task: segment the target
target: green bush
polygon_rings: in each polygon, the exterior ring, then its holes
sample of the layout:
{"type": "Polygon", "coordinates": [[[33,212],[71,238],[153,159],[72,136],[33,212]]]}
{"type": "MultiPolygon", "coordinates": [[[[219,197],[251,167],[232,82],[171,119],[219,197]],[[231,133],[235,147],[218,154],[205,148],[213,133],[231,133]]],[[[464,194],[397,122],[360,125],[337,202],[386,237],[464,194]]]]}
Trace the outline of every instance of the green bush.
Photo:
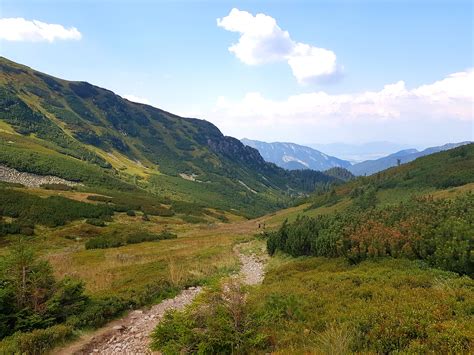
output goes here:
{"type": "Polygon", "coordinates": [[[0,341],[0,354],[43,354],[48,352],[55,347],[73,338],[74,334],[73,328],[71,326],[63,325],[57,325],[44,329],[38,329],[28,333],[18,332],[11,336],[0,341]]]}
{"type": "Polygon", "coordinates": [[[83,311],[75,316],[68,319],[67,323],[78,328],[91,327],[95,328],[103,325],[111,319],[118,316],[126,310],[131,308],[133,305],[130,301],[116,297],[107,297],[105,298],[101,298],[91,299],[87,304],[83,311]]]}
{"type": "Polygon", "coordinates": [[[69,185],[63,184],[43,184],[39,187],[49,190],[68,191],[74,190],[74,187],[69,185]]]}
{"type": "Polygon", "coordinates": [[[12,245],[10,253],[0,260],[0,308],[1,312],[0,321],[0,338],[11,335],[15,332],[29,332],[39,328],[46,328],[63,322],[69,317],[82,312],[88,299],[84,294],[84,285],[81,281],[68,278],[58,281],[54,278],[52,269],[48,262],[39,259],[31,249],[20,239],[12,245]]]}
{"type": "Polygon", "coordinates": [[[103,219],[95,218],[89,218],[84,221],[88,224],[95,226],[102,227],[104,227],[106,225],[104,220],[103,219]]]}
{"type": "Polygon", "coordinates": [[[462,354],[471,353],[474,345],[472,321],[472,311],[474,304],[474,282],[469,276],[460,276],[450,272],[428,268],[425,263],[403,259],[386,258],[370,259],[353,266],[343,258],[332,258],[312,257],[288,259],[282,255],[277,255],[267,270],[263,287],[251,289],[246,306],[256,324],[258,333],[271,341],[260,353],[297,354],[313,353],[318,354],[408,354],[449,353],[462,354]]]}
{"type": "Polygon", "coordinates": [[[238,283],[227,284],[226,290],[216,290],[208,293],[202,303],[184,312],[170,312],[166,314],[164,319],[157,326],[152,335],[151,349],[160,351],[164,354],[190,353],[207,354],[248,354],[264,348],[268,345],[267,337],[256,331],[257,325],[245,305],[245,294],[238,283]]]}
{"type": "Polygon", "coordinates": [[[112,209],[106,206],[91,204],[73,200],[59,196],[52,196],[43,198],[23,192],[7,189],[0,188],[0,215],[18,218],[18,222],[36,224],[40,224],[51,227],[63,225],[73,220],[85,218],[97,218],[111,216],[113,213],[112,209]]]}
{"type": "Polygon", "coordinates": [[[105,196],[99,195],[89,195],[88,197],[87,195],[87,200],[94,201],[109,203],[113,201],[113,198],[105,196]]]}
{"type": "Polygon", "coordinates": [[[137,191],[137,188],[119,179],[111,169],[105,169],[65,155],[54,152],[55,147],[51,147],[53,150],[46,152],[38,150],[22,141],[14,142],[18,144],[12,145],[0,138],[0,164],[22,171],[42,175],[51,175],[60,177],[67,180],[81,182],[89,186],[94,186],[123,191],[137,191]]]}
{"type": "Polygon", "coordinates": [[[111,235],[106,235],[104,236],[100,236],[92,238],[86,241],[85,246],[86,249],[102,249],[118,247],[125,245],[125,243],[123,239],[122,238],[111,235]]]}
{"type": "Polygon", "coordinates": [[[100,249],[113,248],[123,246],[129,244],[133,244],[150,241],[156,241],[168,239],[173,239],[177,238],[177,235],[169,232],[168,231],[164,231],[158,234],[154,234],[144,231],[134,231],[134,232],[122,234],[116,233],[109,234],[103,235],[89,239],[85,244],[85,249],[100,249]]]}
{"type": "Polygon", "coordinates": [[[372,204],[373,197],[367,197],[367,193],[363,192],[355,198],[361,199],[358,205],[339,213],[328,215],[321,215],[315,218],[299,217],[291,224],[285,222],[278,231],[267,233],[267,250],[272,256],[278,249],[295,257],[304,255],[334,257],[345,256],[352,262],[359,262],[369,257],[403,257],[421,259],[433,266],[463,274],[474,275],[474,239],[474,194],[469,194],[450,200],[435,200],[431,198],[416,198],[398,205],[375,209],[372,204]]]}

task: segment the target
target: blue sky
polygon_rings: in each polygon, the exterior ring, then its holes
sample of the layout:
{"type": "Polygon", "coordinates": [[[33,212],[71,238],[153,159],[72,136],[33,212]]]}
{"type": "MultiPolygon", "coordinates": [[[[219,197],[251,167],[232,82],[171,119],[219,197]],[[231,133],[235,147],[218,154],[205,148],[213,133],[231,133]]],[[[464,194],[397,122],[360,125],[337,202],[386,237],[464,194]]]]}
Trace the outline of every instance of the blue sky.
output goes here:
{"type": "Polygon", "coordinates": [[[75,26],[81,38],[58,38],[51,41],[26,36],[13,40],[1,31],[15,31],[12,25],[0,27],[0,52],[3,56],[50,74],[72,80],[84,80],[112,90],[121,95],[141,100],[176,113],[211,120],[226,134],[263,140],[294,141],[298,143],[362,142],[385,140],[420,146],[463,140],[473,139],[473,9],[470,1],[151,1],[41,1],[1,0],[0,18],[21,18],[27,21],[37,20],[49,24],[61,24],[66,30],[75,26]],[[233,50],[228,49],[240,40],[244,42],[233,50]]]}

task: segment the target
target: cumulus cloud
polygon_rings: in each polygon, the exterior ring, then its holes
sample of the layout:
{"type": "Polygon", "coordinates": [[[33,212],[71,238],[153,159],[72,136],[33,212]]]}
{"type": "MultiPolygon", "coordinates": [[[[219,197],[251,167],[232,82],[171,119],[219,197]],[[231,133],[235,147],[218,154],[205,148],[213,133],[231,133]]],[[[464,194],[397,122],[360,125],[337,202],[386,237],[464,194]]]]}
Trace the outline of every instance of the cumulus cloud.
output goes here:
{"type": "Polygon", "coordinates": [[[273,17],[259,13],[254,16],[250,13],[235,8],[225,17],[217,19],[217,25],[225,30],[239,33],[240,37],[238,42],[230,46],[229,50],[240,60],[247,65],[256,65],[274,62],[286,61],[289,65],[298,82],[302,84],[329,78],[340,73],[341,69],[337,64],[337,58],[334,52],[327,49],[315,47],[308,44],[296,42],[291,38],[288,32],[281,29],[273,17]]]}
{"type": "Polygon", "coordinates": [[[264,97],[261,93],[255,92],[248,93],[241,100],[232,100],[220,96],[208,117],[228,134],[247,136],[246,132],[266,132],[276,139],[284,139],[286,134],[297,131],[300,136],[308,136],[321,130],[333,129],[337,131],[364,125],[370,130],[375,129],[382,131],[391,126],[408,133],[413,125],[426,124],[425,131],[417,132],[423,134],[439,125],[471,127],[471,132],[460,132],[473,138],[474,118],[473,108],[474,104],[474,69],[452,74],[436,82],[409,89],[403,81],[386,85],[380,90],[346,94],[329,94],[323,91],[294,95],[282,100],[272,100],[264,97]]]}
{"type": "Polygon", "coordinates": [[[78,29],[74,27],[66,28],[59,24],[50,24],[36,20],[27,20],[23,18],[2,18],[0,21],[0,39],[8,41],[23,41],[38,42],[42,41],[53,42],[56,40],[80,40],[82,36],[78,29]]]}
{"type": "Polygon", "coordinates": [[[151,102],[146,98],[137,96],[130,94],[129,95],[125,95],[122,97],[128,100],[133,102],[140,103],[144,104],[151,105],[151,102]]]}

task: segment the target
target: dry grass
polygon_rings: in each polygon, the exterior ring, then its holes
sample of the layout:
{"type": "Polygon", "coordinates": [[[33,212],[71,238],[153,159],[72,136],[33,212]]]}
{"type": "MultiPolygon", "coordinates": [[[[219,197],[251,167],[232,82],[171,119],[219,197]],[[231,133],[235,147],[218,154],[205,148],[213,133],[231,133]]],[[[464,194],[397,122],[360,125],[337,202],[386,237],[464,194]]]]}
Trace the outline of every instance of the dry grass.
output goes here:
{"type": "Polygon", "coordinates": [[[38,246],[39,251],[51,262],[58,277],[69,275],[78,277],[84,280],[89,294],[98,295],[125,295],[160,281],[168,281],[172,286],[180,287],[187,284],[198,283],[232,272],[239,266],[232,249],[234,244],[252,233],[253,224],[248,222],[237,224],[220,224],[212,226],[200,226],[185,224],[178,220],[168,219],[152,222],[142,222],[139,218],[120,216],[109,228],[117,229],[130,228],[144,228],[153,232],[157,232],[167,229],[179,235],[177,239],[128,245],[118,248],[91,250],[85,250],[83,245],[89,234],[93,234],[102,229],[80,223],[75,223],[54,231],[42,230],[45,243],[38,246]],[[81,240],[77,241],[66,239],[65,235],[79,235],[81,240]]]}
{"type": "Polygon", "coordinates": [[[444,198],[453,198],[465,193],[474,193],[474,183],[470,183],[462,186],[456,187],[455,187],[443,190],[439,190],[431,193],[430,195],[431,195],[435,198],[443,199],[444,198]]]}

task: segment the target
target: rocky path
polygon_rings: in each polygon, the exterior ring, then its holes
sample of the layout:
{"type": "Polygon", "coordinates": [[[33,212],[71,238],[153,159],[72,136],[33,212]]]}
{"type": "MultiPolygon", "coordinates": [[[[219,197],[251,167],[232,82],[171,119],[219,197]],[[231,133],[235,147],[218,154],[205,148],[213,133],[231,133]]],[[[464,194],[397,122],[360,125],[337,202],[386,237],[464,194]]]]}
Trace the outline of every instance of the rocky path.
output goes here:
{"type": "MultiPolygon", "coordinates": [[[[179,310],[183,309],[192,302],[195,298],[203,289],[200,287],[192,287],[183,291],[174,298],[165,300],[147,310],[137,310],[132,312],[124,318],[112,322],[88,337],[85,337],[67,347],[55,352],[56,355],[83,354],[108,354],[112,355],[121,354],[154,354],[149,348],[149,336],[168,310],[179,310]]],[[[241,263],[241,269],[237,277],[241,279],[244,284],[251,285],[255,285],[261,283],[264,277],[264,262],[254,255],[246,255],[240,251],[241,246],[235,246],[234,251],[238,256],[241,263]]]]}
{"type": "Polygon", "coordinates": [[[234,247],[234,251],[238,256],[241,264],[241,268],[238,276],[241,278],[243,283],[247,285],[254,285],[259,284],[263,281],[264,277],[264,260],[263,260],[254,254],[248,255],[244,254],[239,250],[243,245],[238,245],[234,247]]]}
{"type": "Polygon", "coordinates": [[[93,336],[83,339],[79,342],[55,353],[65,355],[74,354],[153,354],[149,348],[149,335],[168,310],[180,310],[191,304],[197,295],[202,291],[202,287],[192,287],[183,291],[174,298],[165,300],[147,310],[137,310],[133,311],[126,317],[113,322],[96,332],[93,336]]]}

